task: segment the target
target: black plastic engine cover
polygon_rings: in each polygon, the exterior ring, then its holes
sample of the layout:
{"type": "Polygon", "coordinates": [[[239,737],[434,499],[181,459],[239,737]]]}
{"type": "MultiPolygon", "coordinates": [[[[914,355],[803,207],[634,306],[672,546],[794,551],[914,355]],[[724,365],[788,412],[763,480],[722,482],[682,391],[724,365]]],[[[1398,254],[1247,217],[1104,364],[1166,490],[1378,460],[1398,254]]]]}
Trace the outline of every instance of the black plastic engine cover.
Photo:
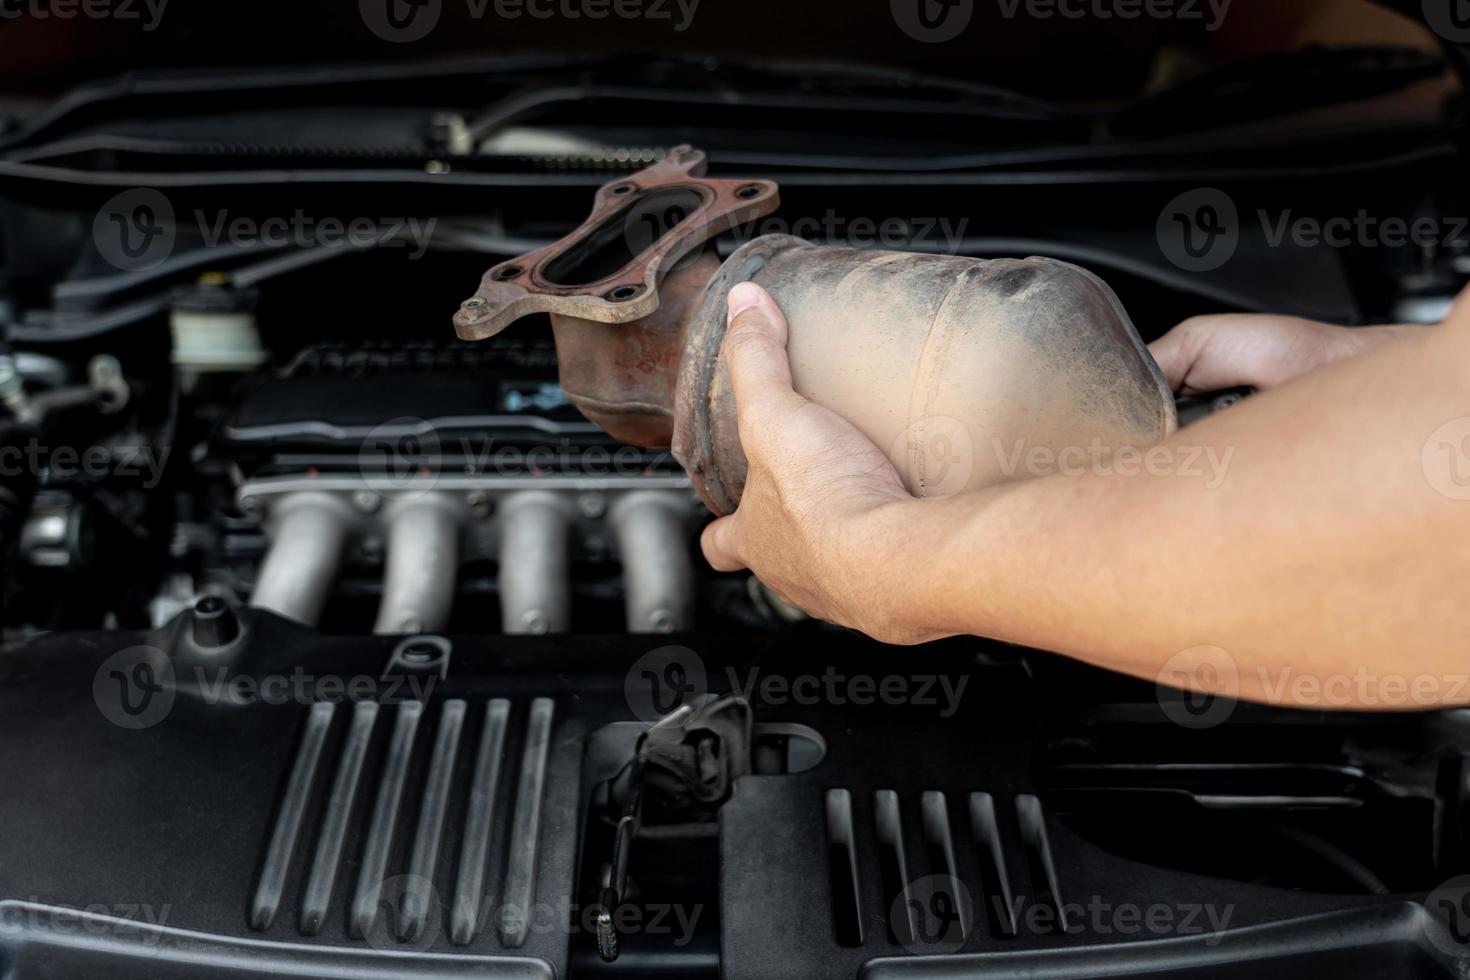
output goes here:
{"type": "Polygon", "coordinates": [[[967,640],[904,656],[852,635],[817,633],[747,637],[610,637],[330,637],[266,614],[243,612],[243,637],[218,650],[198,645],[188,612],[159,633],[52,634],[0,653],[0,963],[7,978],[548,977],[598,973],[580,904],[600,883],[579,880],[589,801],[652,714],[697,693],[744,689],[764,732],[792,745],[774,774],[741,776],[717,817],[717,865],[707,883],[718,942],[674,947],[632,943],[608,975],[774,977],[1225,977],[1250,964],[1253,977],[1450,978],[1463,962],[1419,894],[1375,895],[1302,892],[1175,871],[1119,856],[1071,830],[1056,808],[1087,809],[1087,791],[1113,806],[1117,793],[1081,784],[1065,753],[1119,727],[1157,740],[1159,759],[1196,752],[1324,756],[1348,730],[1384,743],[1423,741],[1425,717],[1331,718],[1245,708],[1203,742],[1163,718],[1153,688],[1068,664],[967,640]],[[1167,930],[1098,930],[1092,905],[1180,909],[1167,930]],[[1203,907],[1231,910],[1228,925],[1216,929],[1203,907]],[[884,696],[888,676],[907,685],[899,699],[884,696]]]}

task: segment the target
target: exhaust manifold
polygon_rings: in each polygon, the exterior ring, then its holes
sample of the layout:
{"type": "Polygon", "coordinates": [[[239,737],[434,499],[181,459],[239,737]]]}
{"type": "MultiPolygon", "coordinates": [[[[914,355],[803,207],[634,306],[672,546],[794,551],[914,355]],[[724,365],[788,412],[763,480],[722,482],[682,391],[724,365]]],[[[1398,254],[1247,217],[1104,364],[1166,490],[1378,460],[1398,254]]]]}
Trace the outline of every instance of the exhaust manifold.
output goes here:
{"type": "Polygon", "coordinates": [[[563,389],[584,415],[627,444],[671,448],[709,509],[729,514],[740,500],[746,471],[726,368],[721,359],[728,290],[739,281],[756,281],[773,295],[787,316],[792,374],[796,390],[848,419],[888,453],[912,494],[942,496],[1011,479],[1016,448],[1145,447],[1168,435],[1177,424],[1171,392],[1116,296],[1102,280],[1081,268],[1049,258],[983,259],[815,245],[790,236],[769,235],[749,240],[720,264],[712,242],[717,235],[772,212],[779,202],[774,182],[706,179],[703,153],[678,146],[662,162],[600,188],[589,219],[561,241],[490,268],[453,320],[462,340],[488,339],[525,314],[546,312],[553,326],[563,389]]]}

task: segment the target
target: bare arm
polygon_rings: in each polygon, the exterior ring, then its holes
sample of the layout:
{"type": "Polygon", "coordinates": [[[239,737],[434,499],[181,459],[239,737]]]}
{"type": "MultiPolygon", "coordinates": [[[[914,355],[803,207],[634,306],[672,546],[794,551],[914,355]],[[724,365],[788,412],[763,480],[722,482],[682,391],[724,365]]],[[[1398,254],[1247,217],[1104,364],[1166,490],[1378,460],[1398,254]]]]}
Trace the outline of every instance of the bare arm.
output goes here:
{"type": "MultiPolygon", "coordinates": [[[[1209,645],[1229,652],[1243,697],[1291,703],[1296,688],[1278,686],[1283,671],[1324,681],[1355,674],[1450,678],[1470,671],[1470,604],[1460,595],[1470,574],[1470,501],[1460,497],[1460,465],[1470,472],[1470,407],[1470,302],[1462,301],[1448,321],[1329,365],[1178,433],[1165,443],[1179,463],[1171,473],[1052,475],[936,502],[915,500],[866,459],[861,486],[813,456],[827,446],[865,440],[844,422],[798,405],[784,357],[784,325],[768,296],[734,316],[729,353],[752,478],[739,511],[706,532],[705,551],[716,568],[750,567],[777,591],[817,615],[901,643],[960,632],[987,635],[1060,652],[1152,680],[1183,651],[1209,645]],[[1196,452],[1229,460],[1218,486],[1182,471],[1184,456],[1196,452]]],[[[1439,702],[1470,703],[1470,693],[1448,682],[1438,689],[1439,702]]],[[[1213,686],[1207,671],[1196,686],[1213,686]]]]}

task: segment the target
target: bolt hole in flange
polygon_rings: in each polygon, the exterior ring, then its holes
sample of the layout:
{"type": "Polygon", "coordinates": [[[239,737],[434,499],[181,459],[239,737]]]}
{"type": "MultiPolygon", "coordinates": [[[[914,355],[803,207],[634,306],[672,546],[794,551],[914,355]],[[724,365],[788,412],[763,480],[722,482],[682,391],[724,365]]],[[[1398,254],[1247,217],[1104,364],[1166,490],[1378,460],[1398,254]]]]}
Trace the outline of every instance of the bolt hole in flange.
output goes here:
{"type": "Polygon", "coordinates": [[[611,188],[611,193],[618,195],[624,195],[629,193],[634,190],[634,185],[630,184],[621,184],[611,188]]]}
{"type": "Polygon", "coordinates": [[[755,184],[749,184],[738,188],[735,192],[735,196],[741,199],[748,200],[759,196],[762,190],[761,185],[755,184]]]}
{"type": "Polygon", "coordinates": [[[509,265],[495,271],[493,278],[497,281],[506,281],[517,277],[521,275],[523,271],[521,267],[516,265],[509,265]]]}
{"type": "Polygon", "coordinates": [[[644,287],[636,285],[623,285],[610,290],[606,295],[607,299],[617,302],[622,302],[630,300],[636,297],[642,293],[644,287]]]}

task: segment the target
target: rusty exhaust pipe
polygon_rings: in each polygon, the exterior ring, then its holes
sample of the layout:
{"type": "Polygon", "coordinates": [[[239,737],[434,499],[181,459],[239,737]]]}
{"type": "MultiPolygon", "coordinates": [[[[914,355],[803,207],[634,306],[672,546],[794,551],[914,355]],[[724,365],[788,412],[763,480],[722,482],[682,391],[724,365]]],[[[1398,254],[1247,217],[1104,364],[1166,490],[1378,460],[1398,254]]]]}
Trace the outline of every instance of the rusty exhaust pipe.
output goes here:
{"type": "Polygon", "coordinates": [[[770,291],[787,315],[794,387],[849,420],[888,453],[912,494],[939,497],[1015,478],[1016,451],[1148,447],[1177,426],[1172,394],[1113,291],[1084,269],[1047,258],[993,260],[815,245],[783,234],[754,238],[719,265],[711,239],[774,210],[779,200],[773,182],[704,179],[704,154],[679,146],[661,163],[602,187],[588,221],[558,243],[492,267],[454,318],[461,339],[484,339],[530,312],[550,313],[566,395],[584,414],[624,442],[672,449],[712,512],[729,514],[739,502],[746,471],[728,378],[721,356],[728,290],[739,281],[755,281],[770,291]]]}

